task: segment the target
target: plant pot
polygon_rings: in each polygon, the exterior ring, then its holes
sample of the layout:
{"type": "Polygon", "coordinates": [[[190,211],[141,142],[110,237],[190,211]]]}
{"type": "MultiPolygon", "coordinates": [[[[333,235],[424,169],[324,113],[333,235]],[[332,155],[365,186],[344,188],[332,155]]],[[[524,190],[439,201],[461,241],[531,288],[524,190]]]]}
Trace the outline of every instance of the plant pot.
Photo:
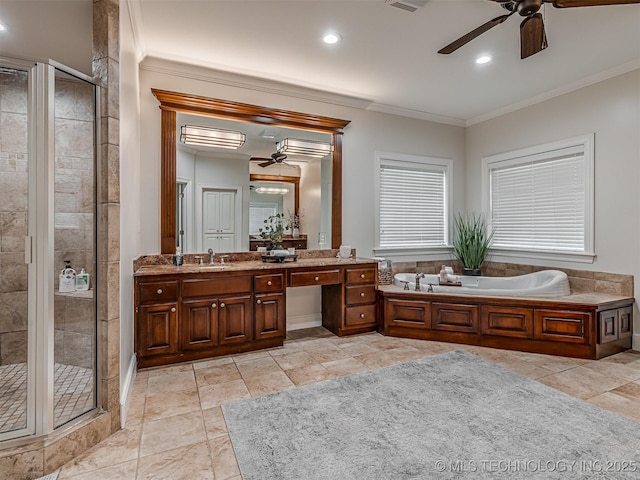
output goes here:
{"type": "Polygon", "coordinates": [[[467,268],[463,268],[463,275],[466,276],[480,276],[481,274],[481,269],[477,268],[478,269],[467,268]]]}
{"type": "Polygon", "coordinates": [[[295,227],[292,230],[292,237],[294,238],[298,238],[300,237],[300,233],[299,228],[295,227]]]}

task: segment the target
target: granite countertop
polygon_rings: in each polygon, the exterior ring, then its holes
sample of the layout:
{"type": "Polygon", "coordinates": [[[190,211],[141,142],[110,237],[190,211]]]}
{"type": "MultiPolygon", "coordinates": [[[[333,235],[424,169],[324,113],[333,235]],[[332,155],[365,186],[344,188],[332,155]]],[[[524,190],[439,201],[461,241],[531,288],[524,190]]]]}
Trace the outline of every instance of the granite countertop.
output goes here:
{"type": "MultiPolygon", "coordinates": [[[[600,305],[624,301],[634,301],[634,297],[615,295],[593,292],[576,292],[567,296],[555,297],[548,297],[496,296],[501,299],[514,299],[520,301],[529,301],[534,300],[538,302],[571,303],[593,305],[600,305]]],[[[412,290],[405,290],[401,287],[394,285],[381,285],[377,288],[384,292],[410,294],[418,295],[457,296],[462,294],[440,292],[436,293],[420,292],[416,292],[412,290]]],[[[486,295],[478,295],[478,297],[486,298],[492,296],[486,295]]],[[[472,297],[471,295],[461,295],[472,297]]]]}
{"type": "Polygon", "coordinates": [[[179,274],[209,273],[216,272],[235,272],[249,270],[289,269],[294,268],[337,266],[371,264],[377,264],[377,260],[366,258],[357,257],[346,259],[325,257],[323,258],[299,258],[294,262],[287,259],[281,263],[275,262],[249,261],[242,261],[226,263],[222,265],[218,263],[212,266],[206,263],[202,266],[195,264],[183,264],[182,266],[166,265],[154,265],[142,266],[134,272],[134,276],[156,275],[179,274]]]}

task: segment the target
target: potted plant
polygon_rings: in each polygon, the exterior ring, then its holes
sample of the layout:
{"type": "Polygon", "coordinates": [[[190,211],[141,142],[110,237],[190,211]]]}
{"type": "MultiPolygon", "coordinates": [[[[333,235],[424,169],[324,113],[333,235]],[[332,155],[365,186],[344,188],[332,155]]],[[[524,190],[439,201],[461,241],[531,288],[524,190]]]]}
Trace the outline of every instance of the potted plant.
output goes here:
{"type": "Polygon", "coordinates": [[[280,249],[282,248],[280,244],[282,240],[285,230],[285,221],[284,214],[278,212],[278,214],[269,216],[268,218],[264,220],[264,227],[259,229],[260,236],[265,240],[269,239],[271,243],[267,248],[267,250],[280,249]]]}
{"type": "Polygon", "coordinates": [[[458,214],[455,218],[455,236],[453,242],[453,254],[461,263],[463,267],[463,275],[481,275],[480,269],[488,254],[494,232],[489,229],[485,216],[481,214],[476,214],[466,215],[458,214]]]}

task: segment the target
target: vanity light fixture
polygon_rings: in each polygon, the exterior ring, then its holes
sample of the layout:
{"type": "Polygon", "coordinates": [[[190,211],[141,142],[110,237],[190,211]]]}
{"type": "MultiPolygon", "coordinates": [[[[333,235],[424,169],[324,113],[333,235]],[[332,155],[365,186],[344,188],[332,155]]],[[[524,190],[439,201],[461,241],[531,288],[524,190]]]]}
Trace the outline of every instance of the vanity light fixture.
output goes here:
{"type": "Polygon", "coordinates": [[[257,187],[255,190],[256,193],[261,194],[278,194],[283,195],[289,193],[289,191],[287,188],[267,187],[257,187]]]}
{"type": "Polygon", "coordinates": [[[235,131],[225,130],[199,126],[183,125],[181,129],[180,141],[187,145],[194,145],[205,146],[229,149],[237,149],[245,143],[246,137],[244,133],[235,131]]]}
{"type": "Polygon", "coordinates": [[[324,142],[297,139],[293,138],[286,138],[279,142],[278,141],[276,148],[279,153],[287,153],[293,155],[302,155],[321,158],[332,153],[333,147],[331,144],[324,142]]]}

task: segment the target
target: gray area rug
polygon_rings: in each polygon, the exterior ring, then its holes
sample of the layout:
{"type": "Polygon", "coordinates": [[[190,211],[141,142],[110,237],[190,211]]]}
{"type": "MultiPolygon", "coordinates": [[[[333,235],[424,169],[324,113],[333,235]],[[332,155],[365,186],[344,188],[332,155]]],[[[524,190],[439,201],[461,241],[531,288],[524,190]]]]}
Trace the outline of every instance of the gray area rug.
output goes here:
{"type": "Polygon", "coordinates": [[[476,478],[607,479],[640,479],[640,424],[560,392],[466,352],[455,351],[414,361],[224,405],[222,409],[244,480],[365,480],[444,479],[476,478]]]}

